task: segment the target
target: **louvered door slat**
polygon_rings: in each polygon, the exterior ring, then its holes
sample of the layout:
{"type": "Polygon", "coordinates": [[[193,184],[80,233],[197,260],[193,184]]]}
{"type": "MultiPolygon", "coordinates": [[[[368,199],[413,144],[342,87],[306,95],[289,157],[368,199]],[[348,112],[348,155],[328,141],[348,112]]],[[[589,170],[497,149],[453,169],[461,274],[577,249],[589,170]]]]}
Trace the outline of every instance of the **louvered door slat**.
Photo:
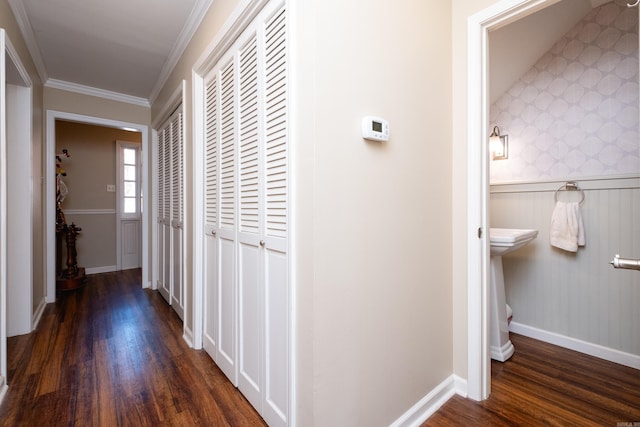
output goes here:
{"type": "Polygon", "coordinates": [[[163,213],[164,211],[163,219],[165,220],[169,219],[171,212],[171,131],[169,125],[165,130],[165,136],[163,146],[161,147],[163,151],[163,161],[162,166],[164,177],[165,177],[162,190],[164,192],[163,197],[163,213]]]}
{"type": "Polygon", "coordinates": [[[205,161],[205,224],[209,226],[213,226],[217,225],[218,168],[217,162],[218,157],[218,80],[214,77],[208,84],[206,88],[206,109],[205,126],[206,130],[205,161]]]}
{"type": "Polygon", "coordinates": [[[258,74],[257,41],[255,37],[240,51],[239,64],[240,72],[239,79],[240,83],[239,104],[240,123],[239,136],[240,157],[239,161],[240,173],[240,231],[255,234],[259,233],[259,143],[258,122],[259,118],[258,107],[258,74]]]}
{"type": "Polygon", "coordinates": [[[235,178],[236,173],[235,166],[235,110],[234,106],[235,86],[233,61],[228,66],[224,68],[221,74],[221,115],[220,119],[221,139],[220,143],[221,147],[220,160],[220,227],[223,228],[233,229],[235,225],[235,178]]]}
{"type": "Polygon", "coordinates": [[[181,132],[181,112],[172,120],[171,127],[171,139],[170,143],[171,157],[171,162],[170,166],[171,174],[171,219],[177,221],[181,221],[181,171],[182,167],[181,162],[182,141],[181,132]]]}
{"type": "Polygon", "coordinates": [[[284,8],[270,20],[265,27],[265,120],[265,163],[266,235],[286,238],[288,229],[287,206],[288,193],[287,178],[287,164],[288,158],[287,141],[288,137],[287,128],[287,100],[286,35],[286,27],[285,12],[284,8]]]}
{"type": "Polygon", "coordinates": [[[165,130],[161,129],[158,133],[158,144],[157,148],[158,158],[158,185],[157,189],[158,205],[158,218],[160,219],[164,218],[164,184],[165,180],[164,167],[164,148],[165,130]]]}

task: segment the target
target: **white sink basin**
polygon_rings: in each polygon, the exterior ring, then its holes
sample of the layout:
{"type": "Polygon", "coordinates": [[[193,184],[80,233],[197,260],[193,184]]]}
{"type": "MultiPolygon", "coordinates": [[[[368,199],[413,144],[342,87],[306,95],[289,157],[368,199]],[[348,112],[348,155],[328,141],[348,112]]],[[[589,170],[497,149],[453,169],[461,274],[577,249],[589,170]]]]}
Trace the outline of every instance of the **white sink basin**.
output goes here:
{"type": "Polygon", "coordinates": [[[516,229],[490,228],[490,256],[501,256],[514,251],[524,246],[536,238],[538,234],[538,230],[530,229],[516,229]]]}

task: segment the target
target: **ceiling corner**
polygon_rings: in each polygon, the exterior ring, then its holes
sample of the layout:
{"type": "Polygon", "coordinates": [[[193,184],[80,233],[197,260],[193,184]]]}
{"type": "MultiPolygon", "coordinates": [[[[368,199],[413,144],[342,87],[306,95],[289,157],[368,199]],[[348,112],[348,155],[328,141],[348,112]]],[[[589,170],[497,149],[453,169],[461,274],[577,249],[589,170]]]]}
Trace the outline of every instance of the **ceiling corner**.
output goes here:
{"type": "Polygon", "coordinates": [[[180,59],[211,5],[214,0],[196,0],[193,8],[183,28],[170,53],[153,88],[149,97],[149,102],[153,104],[180,59]]]}
{"type": "Polygon", "coordinates": [[[25,8],[24,7],[22,0],[8,0],[8,2],[21,32],[23,38],[33,61],[41,81],[43,85],[49,78],[47,70],[34,34],[25,8]]]}

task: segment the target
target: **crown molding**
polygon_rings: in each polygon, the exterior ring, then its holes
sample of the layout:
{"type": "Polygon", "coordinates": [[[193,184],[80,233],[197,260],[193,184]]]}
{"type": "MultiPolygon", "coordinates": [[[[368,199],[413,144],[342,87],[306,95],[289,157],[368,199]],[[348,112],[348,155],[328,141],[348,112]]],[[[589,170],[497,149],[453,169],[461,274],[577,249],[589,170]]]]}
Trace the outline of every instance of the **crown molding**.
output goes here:
{"type": "Polygon", "coordinates": [[[149,97],[149,103],[152,104],[157,98],[160,92],[164,86],[187,47],[193,36],[201,23],[213,0],[197,0],[190,14],[167,59],[153,88],[149,97]]]}
{"type": "Polygon", "coordinates": [[[30,22],[25,8],[24,7],[22,0],[8,0],[9,4],[24,40],[35,66],[42,83],[46,82],[48,79],[48,72],[45,65],[30,22]]]}
{"type": "Polygon", "coordinates": [[[148,99],[133,96],[111,91],[87,86],[70,82],[53,79],[48,79],[44,86],[50,88],[68,91],[81,94],[107,99],[115,101],[122,102],[144,107],[150,107],[150,103],[148,99]]]}

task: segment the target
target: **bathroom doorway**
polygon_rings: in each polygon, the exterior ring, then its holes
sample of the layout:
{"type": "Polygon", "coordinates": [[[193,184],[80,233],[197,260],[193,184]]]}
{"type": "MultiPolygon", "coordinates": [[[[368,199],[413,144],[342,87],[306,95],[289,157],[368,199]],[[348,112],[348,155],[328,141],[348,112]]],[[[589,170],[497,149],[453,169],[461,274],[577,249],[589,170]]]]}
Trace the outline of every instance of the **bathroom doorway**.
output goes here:
{"type": "MultiPolygon", "coordinates": [[[[471,134],[488,135],[496,124],[509,138],[509,159],[493,160],[489,157],[488,138],[480,136],[478,141],[470,141],[470,157],[477,160],[469,179],[482,182],[468,186],[479,206],[470,206],[470,225],[480,223],[485,231],[491,227],[518,228],[540,228],[541,233],[533,245],[504,264],[508,299],[515,299],[513,331],[539,339],[635,367],[640,367],[640,343],[629,337],[638,333],[630,329],[618,332],[623,324],[637,325],[631,306],[638,297],[636,272],[615,271],[607,264],[618,250],[623,256],[640,257],[640,248],[630,237],[638,236],[635,226],[612,230],[617,220],[630,221],[639,208],[636,201],[639,183],[640,162],[638,155],[638,101],[637,8],[633,10],[636,20],[634,26],[635,54],[615,45],[629,30],[615,27],[630,13],[625,3],[617,1],[564,1],[502,3],[473,17],[469,29],[478,33],[477,45],[470,47],[470,71],[478,66],[479,86],[476,94],[470,87],[470,101],[481,109],[476,119],[470,121],[471,134]],[[624,96],[626,105],[618,114],[609,114],[601,124],[612,132],[623,123],[633,129],[618,134],[619,138],[631,138],[622,155],[604,144],[585,137],[583,141],[559,126],[554,127],[553,115],[562,113],[561,85],[554,86],[551,99],[545,99],[545,84],[554,85],[554,76],[568,68],[576,74],[578,67],[573,62],[583,51],[595,55],[598,48],[601,56],[610,59],[618,54],[617,64],[625,64],[627,71],[616,70],[602,62],[591,69],[585,57],[582,71],[593,76],[568,82],[566,90],[571,90],[572,102],[565,100],[567,110],[579,104],[578,95],[590,96],[587,107],[597,108],[597,84],[612,73],[621,80],[613,96],[624,96]],[[547,227],[553,208],[555,190],[570,179],[577,181],[586,198],[582,206],[588,243],[574,254],[550,248],[547,227]],[[588,150],[583,156],[590,161],[592,173],[581,171],[575,158],[583,150],[588,150]],[[528,53],[521,42],[504,47],[499,36],[510,33],[505,40],[527,40],[528,53]],[[529,137],[527,156],[535,158],[529,163],[516,161],[529,137]],[[560,286],[553,284],[541,269],[554,270],[554,280],[563,282],[560,286]],[[595,168],[599,163],[624,164],[626,169],[616,171],[615,166],[595,168]],[[524,285],[509,288],[509,280],[528,278],[524,285]],[[533,117],[536,98],[545,117],[533,117]],[[561,18],[566,24],[552,29],[548,22],[561,18]],[[546,28],[526,36],[527,28],[546,28]],[[561,162],[570,158],[574,163],[563,169],[561,162]],[[566,134],[560,144],[553,131],[566,134]],[[567,50],[573,42],[578,56],[567,50]],[[541,19],[547,23],[543,26],[534,23],[541,19]],[[629,76],[630,60],[635,71],[629,76]],[[550,283],[547,288],[532,283],[550,283]],[[598,81],[593,70],[601,72],[598,81]],[[534,58],[527,65],[526,55],[534,58]],[[562,51],[569,55],[563,62],[562,51]],[[536,133],[542,126],[547,132],[536,133]],[[504,92],[512,103],[505,101],[504,92]],[[490,66],[484,69],[483,60],[490,66]],[[626,84],[635,80],[635,86],[626,84]]],[[[473,327],[474,319],[469,319],[469,396],[478,399],[486,398],[490,391],[490,363],[487,350],[490,337],[486,326],[473,327]]],[[[487,241],[480,244],[476,254],[470,253],[470,269],[479,271],[476,295],[469,293],[470,316],[476,316],[479,325],[488,324],[488,267],[489,253],[487,241]],[[483,308],[475,313],[470,308],[476,303],[483,308]]],[[[595,117],[582,117],[585,134],[595,117]]],[[[580,129],[577,106],[572,112],[580,129]]],[[[614,101],[602,100],[611,109],[614,101]]]]}

